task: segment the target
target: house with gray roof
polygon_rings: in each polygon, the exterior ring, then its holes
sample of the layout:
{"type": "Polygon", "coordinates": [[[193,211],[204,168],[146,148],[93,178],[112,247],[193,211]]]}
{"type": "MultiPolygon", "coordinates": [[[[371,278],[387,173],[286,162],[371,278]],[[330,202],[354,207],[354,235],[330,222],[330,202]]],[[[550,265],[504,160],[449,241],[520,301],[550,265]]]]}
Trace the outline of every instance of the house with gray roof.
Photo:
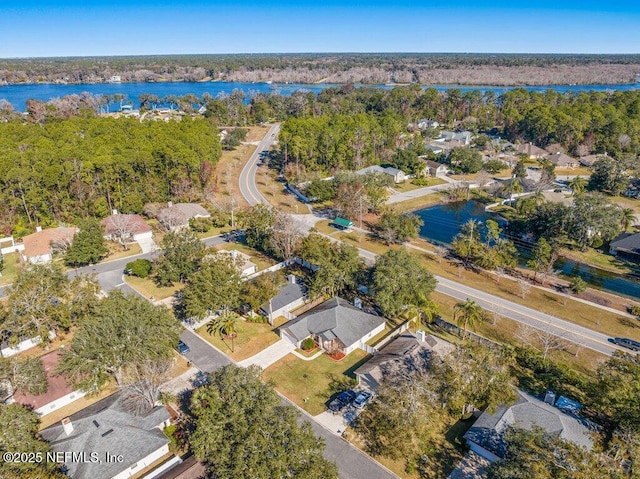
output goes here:
{"type": "Polygon", "coordinates": [[[157,214],[158,220],[168,229],[173,231],[188,227],[189,225],[189,220],[193,218],[210,218],[210,213],[203,207],[196,203],[175,203],[169,202],[167,207],[160,209],[157,214]]]}
{"type": "Polygon", "coordinates": [[[579,161],[561,152],[555,152],[557,153],[547,155],[546,157],[551,163],[557,167],[562,168],[575,168],[579,165],[579,161]]]}
{"type": "Polygon", "coordinates": [[[405,172],[399,169],[392,167],[383,167],[379,165],[373,165],[357,171],[356,174],[360,175],[373,174],[385,174],[391,176],[393,179],[394,183],[399,183],[403,182],[408,178],[405,172]]]}
{"type": "Polygon", "coordinates": [[[287,317],[290,313],[304,304],[307,298],[307,289],[299,278],[294,275],[287,276],[287,282],[271,300],[260,307],[260,313],[268,318],[270,324],[273,324],[274,319],[280,316],[287,317]]]}
{"type": "Polygon", "coordinates": [[[564,412],[557,408],[528,394],[518,390],[518,397],[515,403],[509,406],[504,405],[500,407],[491,415],[487,410],[477,420],[464,436],[471,450],[492,462],[499,460],[505,456],[508,446],[504,438],[504,434],[509,427],[517,427],[528,430],[532,430],[534,426],[541,428],[548,434],[555,435],[567,441],[590,450],[593,445],[590,429],[587,422],[564,412]]]}
{"type": "Polygon", "coordinates": [[[637,262],[640,261],[640,233],[631,234],[626,232],[620,234],[610,242],[610,254],[619,257],[637,262]]]}
{"type": "Polygon", "coordinates": [[[165,406],[157,406],[140,415],[133,415],[125,405],[127,397],[124,391],[103,399],[71,416],[41,431],[42,438],[50,443],[53,451],[65,454],[65,466],[68,475],[75,479],[121,479],[128,478],[138,473],[168,453],[169,438],[163,433],[163,428],[169,425],[169,414],[165,406]],[[108,457],[121,456],[121,460],[107,461],[108,457]]]}
{"type": "Polygon", "coordinates": [[[526,154],[531,159],[541,159],[550,154],[545,150],[529,142],[524,144],[517,144],[515,148],[518,153],[522,154],[526,154]]]}
{"type": "Polygon", "coordinates": [[[439,143],[451,142],[455,143],[460,146],[468,146],[471,144],[472,134],[470,131],[465,131],[457,132],[444,130],[440,132],[440,136],[432,141],[439,143]]]}
{"type": "Polygon", "coordinates": [[[453,348],[452,344],[431,335],[425,335],[420,330],[418,338],[408,331],[389,342],[364,364],[354,371],[359,383],[372,390],[377,389],[386,376],[396,374],[399,370],[408,371],[414,371],[426,368],[431,354],[436,353],[442,356],[449,354],[453,348]]]}
{"type": "Polygon", "coordinates": [[[364,347],[365,342],[384,330],[386,322],[384,318],[367,313],[341,298],[335,297],[317,306],[280,328],[281,337],[290,341],[299,348],[303,340],[310,337],[324,350],[328,352],[340,351],[346,355],[359,347],[364,347]]]}

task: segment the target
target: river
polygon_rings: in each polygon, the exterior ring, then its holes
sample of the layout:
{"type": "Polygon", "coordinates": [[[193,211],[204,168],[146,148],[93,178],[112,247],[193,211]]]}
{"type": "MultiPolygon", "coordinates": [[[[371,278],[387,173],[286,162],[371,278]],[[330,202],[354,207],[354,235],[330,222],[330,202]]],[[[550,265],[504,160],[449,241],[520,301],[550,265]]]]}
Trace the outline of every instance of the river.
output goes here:
{"type": "MultiPolygon", "coordinates": [[[[482,222],[495,216],[485,212],[484,205],[472,200],[470,201],[442,204],[429,207],[415,212],[425,223],[420,231],[420,236],[432,242],[449,245],[456,234],[460,226],[471,218],[482,222]]],[[[578,275],[593,287],[636,299],[640,299],[640,283],[627,277],[599,269],[583,263],[579,263],[565,258],[561,258],[555,263],[554,268],[566,277],[578,275]]],[[[516,240],[518,248],[521,252],[526,254],[528,246],[516,240]]]]}
{"type": "MultiPolygon", "coordinates": [[[[137,83],[68,84],[49,84],[49,83],[0,86],[0,98],[9,101],[17,111],[25,111],[27,99],[47,101],[68,95],[86,92],[95,95],[109,95],[120,94],[125,96],[134,107],[138,107],[138,97],[142,94],[154,94],[161,98],[171,95],[178,96],[194,94],[200,98],[205,92],[214,97],[223,94],[229,94],[236,90],[244,92],[248,98],[257,93],[279,93],[287,96],[296,91],[312,92],[316,94],[327,88],[341,86],[336,84],[256,83],[230,82],[163,82],[151,83],[141,82],[137,83]]],[[[544,91],[551,89],[561,92],[606,91],[623,91],[640,89],[640,83],[632,84],[571,85],[531,86],[521,87],[531,91],[544,91]]],[[[439,85],[423,86],[442,91],[458,89],[464,92],[475,90],[491,91],[498,95],[518,87],[439,85]]],[[[390,85],[355,85],[387,89],[394,88],[390,85]]],[[[119,108],[118,104],[112,108],[119,108]]]]}

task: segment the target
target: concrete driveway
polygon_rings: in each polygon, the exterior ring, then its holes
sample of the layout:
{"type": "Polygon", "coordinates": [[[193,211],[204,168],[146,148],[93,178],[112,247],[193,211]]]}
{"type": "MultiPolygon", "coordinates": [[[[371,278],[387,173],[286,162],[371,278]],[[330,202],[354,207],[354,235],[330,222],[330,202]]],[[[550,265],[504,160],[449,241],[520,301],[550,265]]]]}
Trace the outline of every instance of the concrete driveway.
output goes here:
{"type": "Polygon", "coordinates": [[[179,338],[189,347],[190,351],[184,355],[195,366],[203,372],[209,373],[221,367],[232,363],[232,361],[199,336],[189,330],[185,330],[179,338]]]}

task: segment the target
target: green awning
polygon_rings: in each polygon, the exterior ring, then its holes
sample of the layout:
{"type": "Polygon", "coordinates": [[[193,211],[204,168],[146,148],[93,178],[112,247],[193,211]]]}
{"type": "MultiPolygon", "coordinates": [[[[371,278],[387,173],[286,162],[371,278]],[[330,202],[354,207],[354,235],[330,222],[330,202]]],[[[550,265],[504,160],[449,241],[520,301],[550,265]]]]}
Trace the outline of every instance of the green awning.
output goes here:
{"type": "Polygon", "coordinates": [[[345,228],[349,228],[353,226],[353,222],[347,219],[339,217],[338,217],[334,220],[334,224],[340,227],[345,228]]]}

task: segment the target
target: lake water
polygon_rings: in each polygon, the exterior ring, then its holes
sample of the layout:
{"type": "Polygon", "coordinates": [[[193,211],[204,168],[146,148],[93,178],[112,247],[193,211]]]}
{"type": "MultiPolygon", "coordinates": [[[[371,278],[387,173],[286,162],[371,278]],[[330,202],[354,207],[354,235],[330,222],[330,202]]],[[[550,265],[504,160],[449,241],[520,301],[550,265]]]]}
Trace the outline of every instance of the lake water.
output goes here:
{"type": "MultiPolygon", "coordinates": [[[[424,222],[420,232],[420,236],[432,242],[449,245],[457,233],[461,225],[471,219],[475,219],[482,222],[489,218],[497,219],[492,215],[485,212],[483,204],[475,201],[466,201],[432,206],[415,212],[424,222]]],[[[633,298],[640,298],[640,282],[623,276],[596,268],[589,265],[560,258],[553,267],[566,277],[578,275],[592,286],[597,288],[633,298]]],[[[519,249],[523,250],[523,245],[519,245],[519,249]]]]}
{"type": "MultiPolygon", "coordinates": [[[[341,85],[331,84],[297,84],[293,83],[281,84],[230,82],[171,82],[149,83],[139,83],[69,84],[40,84],[0,86],[0,98],[9,101],[17,110],[24,111],[28,98],[46,101],[67,95],[87,92],[96,95],[106,95],[123,94],[133,103],[134,107],[138,107],[138,97],[142,94],[155,94],[161,98],[169,95],[182,96],[190,93],[201,97],[205,92],[215,97],[221,94],[229,94],[236,90],[242,91],[249,97],[257,93],[279,93],[287,96],[296,91],[304,91],[318,93],[327,88],[341,85]]],[[[551,89],[562,92],[603,91],[617,90],[622,91],[640,89],[640,83],[635,84],[587,85],[564,85],[523,87],[531,91],[544,91],[551,89]]],[[[475,90],[491,91],[498,95],[516,87],[437,85],[423,87],[432,87],[440,91],[458,89],[464,92],[475,90]]],[[[383,89],[394,88],[389,85],[366,85],[383,89]]]]}

